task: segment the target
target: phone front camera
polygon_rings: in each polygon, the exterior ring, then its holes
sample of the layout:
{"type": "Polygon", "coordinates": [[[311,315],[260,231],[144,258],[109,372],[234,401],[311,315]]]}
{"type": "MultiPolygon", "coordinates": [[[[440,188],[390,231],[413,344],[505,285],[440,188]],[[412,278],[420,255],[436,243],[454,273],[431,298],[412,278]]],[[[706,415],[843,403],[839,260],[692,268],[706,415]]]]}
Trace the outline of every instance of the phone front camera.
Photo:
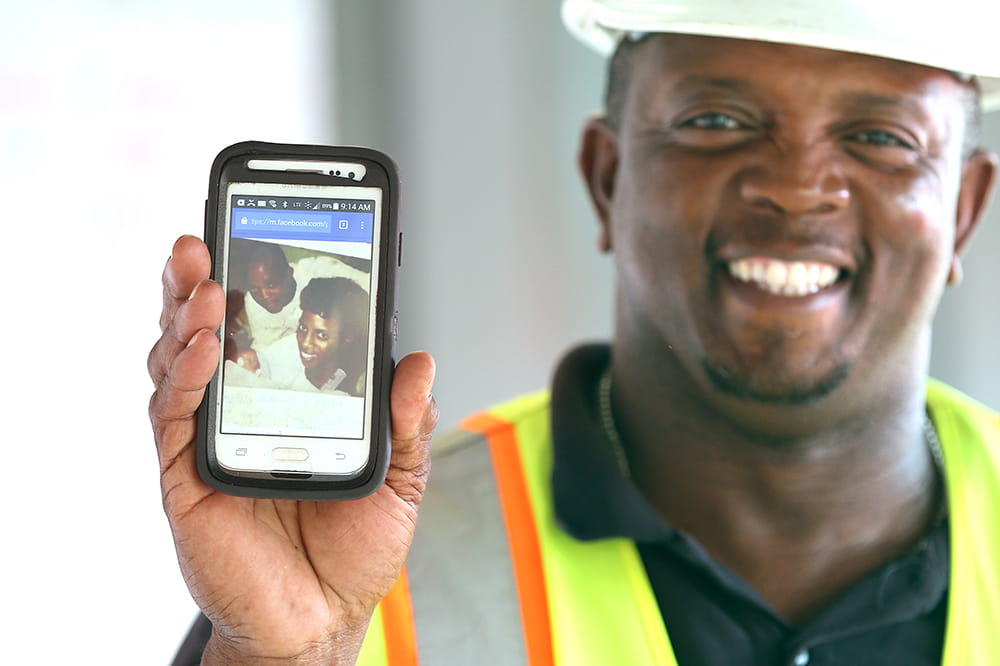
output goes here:
{"type": "Polygon", "coordinates": [[[350,172],[349,171],[348,176],[350,179],[354,179],[355,178],[355,174],[354,172],[350,172]]]}

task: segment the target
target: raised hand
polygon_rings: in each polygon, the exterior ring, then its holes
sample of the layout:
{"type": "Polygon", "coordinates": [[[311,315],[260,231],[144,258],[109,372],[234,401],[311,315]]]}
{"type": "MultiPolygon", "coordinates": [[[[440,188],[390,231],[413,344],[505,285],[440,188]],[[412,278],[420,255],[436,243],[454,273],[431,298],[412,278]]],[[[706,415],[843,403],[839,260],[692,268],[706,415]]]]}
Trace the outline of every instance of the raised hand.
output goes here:
{"type": "Polygon", "coordinates": [[[278,659],[309,663],[354,663],[373,608],[397,578],[409,547],[429,468],[428,446],[438,413],[430,393],[434,375],[433,357],[420,351],[399,361],[391,390],[393,448],[386,483],[370,497],[354,501],[328,502],[251,499],[220,494],[203,483],[197,473],[195,455],[195,412],[218,362],[220,344],[216,336],[226,304],[222,288],[208,279],[211,261],[204,243],[187,235],[177,241],[163,274],[162,335],[149,354],[148,367],[155,386],[149,409],[159,458],[163,504],[171,527],[181,569],[193,597],[213,625],[213,635],[205,652],[205,663],[252,663],[278,659]]]}

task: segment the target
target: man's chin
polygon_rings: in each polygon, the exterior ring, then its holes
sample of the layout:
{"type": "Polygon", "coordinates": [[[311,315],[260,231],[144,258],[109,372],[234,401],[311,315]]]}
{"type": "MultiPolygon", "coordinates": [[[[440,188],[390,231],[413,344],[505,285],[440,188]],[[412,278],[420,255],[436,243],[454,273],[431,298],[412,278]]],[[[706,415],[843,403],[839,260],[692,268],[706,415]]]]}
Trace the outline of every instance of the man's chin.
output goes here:
{"type": "Polygon", "coordinates": [[[767,404],[806,405],[813,404],[830,395],[845,382],[850,372],[850,366],[846,363],[837,365],[823,377],[805,379],[779,378],[772,376],[764,377],[747,373],[738,373],[720,364],[716,364],[706,359],[702,363],[704,370],[714,386],[726,395],[743,400],[767,404]]]}

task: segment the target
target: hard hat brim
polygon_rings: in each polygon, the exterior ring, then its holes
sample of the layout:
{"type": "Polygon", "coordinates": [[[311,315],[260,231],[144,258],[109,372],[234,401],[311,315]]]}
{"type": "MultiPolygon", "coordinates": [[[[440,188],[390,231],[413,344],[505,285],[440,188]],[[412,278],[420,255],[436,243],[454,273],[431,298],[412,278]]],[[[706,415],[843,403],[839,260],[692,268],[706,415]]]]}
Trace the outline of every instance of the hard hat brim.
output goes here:
{"type": "MultiPolygon", "coordinates": [[[[1000,110],[1000,56],[987,37],[963,33],[961,41],[941,48],[928,48],[927,35],[942,36],[948,29],[939,25],[940,16],[931,12],[915,16],[912,8],[907,17],[908,25],[896,15],[893,21],[880,21],[868,15],[882,12],[881,6],[894,4],[863,0],[863,6],[852,0],[840,2],[781,2],[780,10],[768,7],[766,2],[749,3],[732,0],[700,1],[687,6],[683,3],[627,0],[563,0],[562,12],[564,24],[572,35],[599,53],[610,54],[625,35],[634,32],[661,32],[735,38],[799,45],[876,56],[924,65],[976,77],[980,87],[983,111],[1000,110]]],[[[980,16],[976,22],[994,29],[997,24],[980,16]]],[[[966,17],[961,25],[968,26],[970,22],[966,17]]]]}

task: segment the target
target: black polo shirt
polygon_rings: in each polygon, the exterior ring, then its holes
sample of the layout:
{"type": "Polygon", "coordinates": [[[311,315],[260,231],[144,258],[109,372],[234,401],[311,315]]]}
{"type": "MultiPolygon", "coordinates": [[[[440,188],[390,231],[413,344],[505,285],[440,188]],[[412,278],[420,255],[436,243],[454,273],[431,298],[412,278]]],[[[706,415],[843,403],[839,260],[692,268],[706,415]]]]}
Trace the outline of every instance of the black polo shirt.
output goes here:
{"type": "Polygon", "coordinates": [[[927,666],[941,664],[947,608],[949,549],[947,521],[943,518],[911,552],[874,570],[802,625],[794,625],[780,616],[747,584],[708,555],[695,540],[663,523],[635,486],[619,473],[612,449],[600,422],[597,398],[598,381],[611,356],[607,345],[591,345],[571,351],[557,370],[552,393],[552,418],[555,459],[553,482],[556,517],[569,533],[582,541],[621,536],[636,541],[680,666],[865,665],[927,666]]]}

